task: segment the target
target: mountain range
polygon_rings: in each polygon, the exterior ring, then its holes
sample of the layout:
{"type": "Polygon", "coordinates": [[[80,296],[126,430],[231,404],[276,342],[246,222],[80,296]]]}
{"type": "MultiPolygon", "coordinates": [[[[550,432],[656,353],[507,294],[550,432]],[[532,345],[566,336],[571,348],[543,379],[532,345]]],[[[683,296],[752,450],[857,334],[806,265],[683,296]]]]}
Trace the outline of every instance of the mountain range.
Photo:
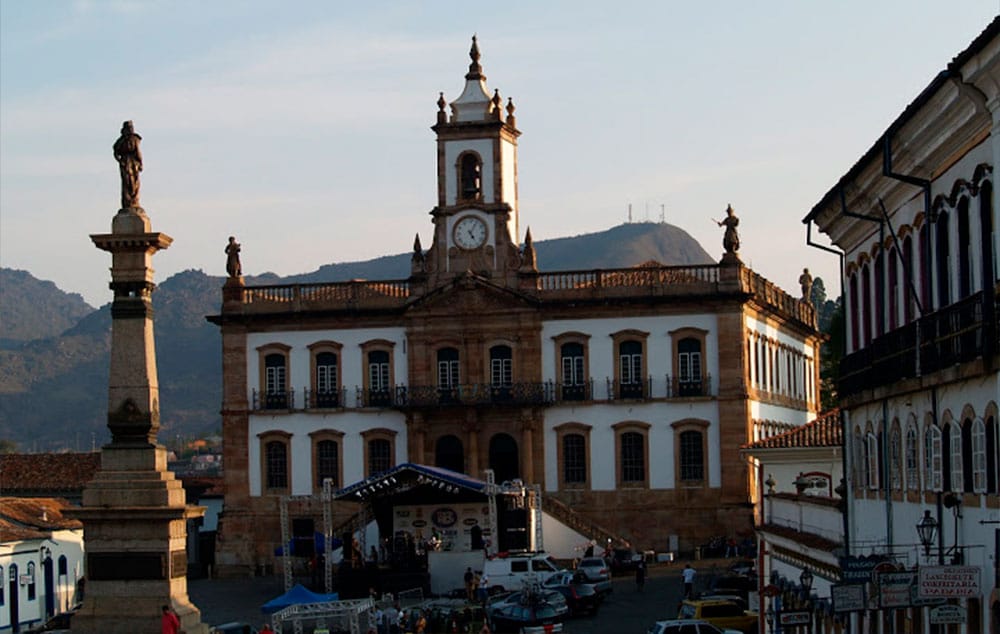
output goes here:
{"type": "MultiPolygon", "coordinates": [[[[0,268],[0,440],[15,443],[20,451],[87,450],[109,440],[106,424],[111,317],[109,304],[95,310],[77,294],[64,292],[51,282],[38,280],[26,271],[0,268]]],[[[221,338],[217,327],[204,320],[206,315],[219,313],[224,278],[189,269],[160,282],[153,296],[161,417],[160,441],[171,448],[183,438],[219,433],[221,422],[221,338]]],[[[667,265],[711,264],[715,261],[687,232],[665,223],[629,223],[600,232],[535,242],[539,268],[544,271],[629,267],[652,260],[667,265]]],[[[324,265],[313,272],[283,277],[270,273],[245,278],[248,285],[340,281],[355,279],[401,279],[409,276],[411,252],[362,261],[324,265]]]]}

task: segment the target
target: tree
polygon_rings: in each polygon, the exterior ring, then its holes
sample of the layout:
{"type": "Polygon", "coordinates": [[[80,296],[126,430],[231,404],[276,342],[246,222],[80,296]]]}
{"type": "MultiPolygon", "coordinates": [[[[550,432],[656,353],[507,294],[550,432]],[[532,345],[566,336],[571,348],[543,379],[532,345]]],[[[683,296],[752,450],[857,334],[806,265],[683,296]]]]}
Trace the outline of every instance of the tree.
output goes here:
{"type": "Polygon", "coordinates": [[[12,440],[6,439],[0,439],[0,454],[9,454],[16,453],[18,446],[16,442],[12,440]]]}
{"type": "Polygon", "coordinates": [[[826,336],[826,340],[821,348],[820,383],[821,408],[825,410],[832,409],[838,405],[837,383],[839,379],[839,364],[844,354],[846,341],[844,312],[842,303],[839,298],[836,302],[827,300],[823,306],[832,305],[826,327],[820,329],[826,336]]]}

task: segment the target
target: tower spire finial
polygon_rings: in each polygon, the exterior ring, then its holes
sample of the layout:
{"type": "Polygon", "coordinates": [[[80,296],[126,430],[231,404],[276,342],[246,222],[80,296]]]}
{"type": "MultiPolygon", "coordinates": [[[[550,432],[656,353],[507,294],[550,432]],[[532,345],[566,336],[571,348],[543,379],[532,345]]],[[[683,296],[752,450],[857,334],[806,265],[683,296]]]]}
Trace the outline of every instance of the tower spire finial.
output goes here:
{"type": "Polygon", "coordinates": [[[477,37],[474,33],[472,37],[472,43],[469,54],[471,61],[466,79],[485,79],[482,75],[482,67],[479,61],[481,57],[477,41],[477,37]]]}

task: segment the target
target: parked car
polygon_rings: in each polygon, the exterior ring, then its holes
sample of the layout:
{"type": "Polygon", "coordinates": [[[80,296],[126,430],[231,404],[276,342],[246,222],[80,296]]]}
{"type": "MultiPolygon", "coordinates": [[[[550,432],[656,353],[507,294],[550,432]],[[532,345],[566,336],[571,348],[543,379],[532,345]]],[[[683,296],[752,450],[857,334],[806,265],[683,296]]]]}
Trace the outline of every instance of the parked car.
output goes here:
{"type": "Polygon", "coordinates": [[[658,621],[648,629],[647,634],[740,634],[738,630],[723,629],[704,621],[685,619],[683,620],[674,620],[658,621]]]}
{"type": "Polygon", "coordinates": [[[589,582],[594,583],[599,594],[604,595],[611,593],[613,589],[611,581],[611,566],[604,558],[598,557],[585,557],[578,563],[577,570],[583,574],[589,582]]]}
{"type": "Polygon", "coordinates": [[[542,588],[548,590],[555,590],[561,593],[565,599],[571,615],[577,615],[586,613],[595,614],[599,607],[603,597],[597,590],[594,584],[587,582],[585,576],[581,572],[572,573],[567,571],[558,573],[550,577],[542,584],[542,588]]]}
{"type": "Polygon", "coordinates": [[[755,576],[756,572],[755,567],[755,560],[751,559],[741,559],[731,563],[728,569],[729,574],[734,575],[751,576],[755,576]]]}
{"type": "Polygon", "coordinates": [[[700,595],[698,598],[702,600],[718,600],[731,601],[738,604],[742,609],[746,610],[750,609],[748,602],[740,596],[733,594],[721,594],[710,593],[700,595]]]}
{"type": "Polygon", "coordinates": [[[483,565],[483,573],[488,575],[491,590],[497,592],[508,590],[520,590],[526,581],[531,580],[542,582],[552,575],[563,570],[549,554],[542,553],[520,553],[494,557],[486,560],[483,565]]]}
{"type": "Polygon", "coordinates": [[[756,612],[745,610],[737,603],[732,601],[715,599],[707,600],[686,600],[682,602],[678,615],[678,619],[693,619],[706,621],[721,628],[728,628],[738,630],[744,634],[756,634],[758,627],[758,616],[756,612]]]}
{"type": "Polygon", "coordinates": [[[749,593],[757,591],[757,581],[756,577],[752,577],[733,575],[724,575],[713,580],[710,586],[710,593],[715,594],[737,595],[745,601],[749,601],[749,593]]]}
{"type": "Polygon", "coordinates": [[[611,570],[612,574],[622,574],[630,571],[634,571],[642,559],[642,555],[633,549],[627,548],[617,548],[612,550],[610,561],[611,570]]]}

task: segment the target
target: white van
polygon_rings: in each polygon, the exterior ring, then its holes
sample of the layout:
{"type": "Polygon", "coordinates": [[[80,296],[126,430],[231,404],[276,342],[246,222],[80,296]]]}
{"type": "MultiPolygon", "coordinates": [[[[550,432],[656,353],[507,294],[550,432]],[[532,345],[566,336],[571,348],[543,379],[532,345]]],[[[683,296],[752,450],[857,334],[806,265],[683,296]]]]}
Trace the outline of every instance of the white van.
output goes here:
{"type": "Polygon", "coordinates": [[[488,578],[488,584],[491,592],[510,591],[520,591],[526,580],[531,579],[543,582],[556,573],[562,570],[551,556],[543,552],[534,553],[515,553],[504,556],[498,556],[485,560],[483,567],[483,572],[488,578]]]}

